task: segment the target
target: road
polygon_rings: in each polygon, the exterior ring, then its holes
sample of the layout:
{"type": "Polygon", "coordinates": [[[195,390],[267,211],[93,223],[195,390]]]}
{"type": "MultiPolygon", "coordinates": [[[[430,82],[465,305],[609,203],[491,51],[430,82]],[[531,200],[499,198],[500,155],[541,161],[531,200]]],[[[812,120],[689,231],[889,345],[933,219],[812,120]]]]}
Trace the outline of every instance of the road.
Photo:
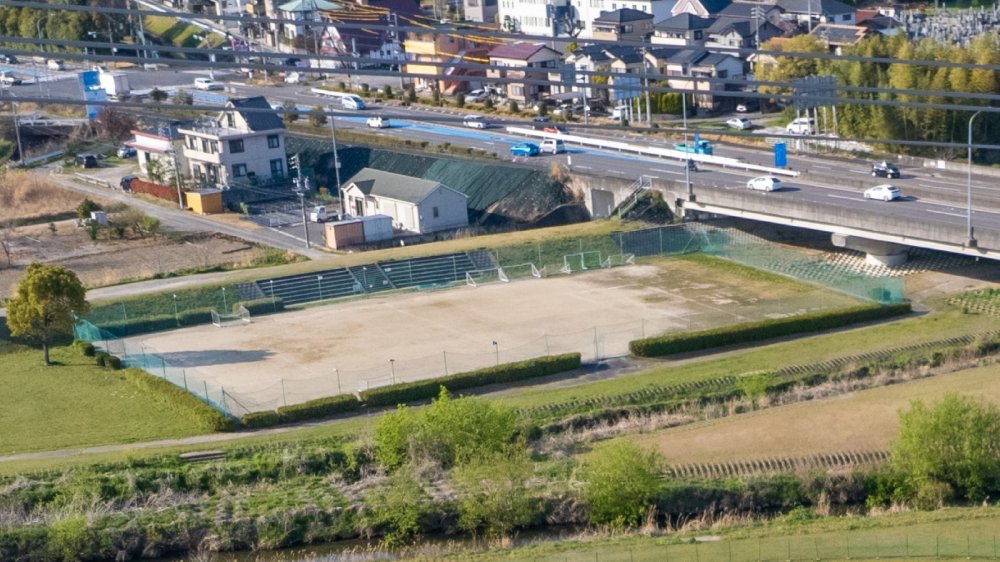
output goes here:
{"type": "MultiPolygon", "coordinates": [[[[571,146],[566,155],[511,159],[509,147],[522,139],[509,135],[500,127],[483,130],[461,127],[463,110],[379,105],[351,116],[344,113],[336,118],[337,127],[343,129],[366,129],[365,121],[368,116],[381,115],[394,121],[394,128],[377,130],[374,134],[400,139],[458,144],[496,153],[505,160],[546,170],[554,159],[580,173],[631,180],[643,175],[665,180],[684,181],[685,171],[681,161],[646,157],[571,146]]],[[[863,199],[861,193],[865,187],[889,181],[870,177],[870,162],[791,153],[788,166],[802,172],[801,176],[785,183],[789,189],[771,195],[777,197],[794,197],[846,207],[861,213],[890,213],[913,218],[955,224],[964,223],[966,192],[964,175],[928,169],[903,168],[903,178],[892,180],[909,197],[897,204],[881,207],[863,199]]],[[[306,85],[262,86],[243,85],[235,74],[218,77],[228,81],[233,95],[264,95],[273,103],[292,101],[304,109],[331,103],[311,93],[306,85]]],[[[993,177],[974,174],[972,193],[975,208],[974,219],[976,228],[994,228],[1000,223],[995,212],[1000,210],[1000,192],[993,177]]],[[[759,174],[703,166],[703,170],[690,175],[696,193],[704,189],[743,189],[749,178],[759,174]]],[[[133,72],[130,76],[135,88],[182,86],[190,83],[197,72],[133,72]]],[[[665,148],[673,147],[675,140],[636,135],[621,131],[570,125],[573,134],[627,139],[665,148]]],[[[739,145],[721,144],[716,146],[716,154],[765,165],[773,158],[768,151],[739,145]]],[[[271,235],[260,235],[279,247],[299,244],[301,224],[290,226],[282,236],[285,243],[271,235]]],[[[75,82],[63,80],[49,84],[52,89],[69,95],[77,87],[75,82]]]]}

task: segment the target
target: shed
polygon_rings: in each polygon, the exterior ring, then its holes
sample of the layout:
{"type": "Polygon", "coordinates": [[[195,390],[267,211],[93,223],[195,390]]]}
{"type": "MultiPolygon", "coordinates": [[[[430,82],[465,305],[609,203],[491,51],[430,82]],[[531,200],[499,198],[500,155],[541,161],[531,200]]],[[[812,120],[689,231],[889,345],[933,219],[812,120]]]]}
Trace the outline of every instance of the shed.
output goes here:
{"type": "Polygon", "coordinates": [[[196,214],[217,214],[223,212],[223,206],[222,191],[217,189],[204,189],[206,190],[186,191],[186,203],[196,214]]]}
{"type": "Polygon", "coordinates": [[[369,168],[364,168],[344,184],[343,192],[347,210],[359,217],[381,214],[391,217],[392,225],[396,228],[420,234],[463,227],[468,225],[467,195],[438,182],[369,168]]]}
{"type": "Polygon", "coordinates": [[[340,249],[350,246],[356,246],[366,243],[393,239],[392,218],[386,215],[371,215],[336,222],[326,223],[324,230],[324,242],[327,247],[333,249],[340,249]]]}

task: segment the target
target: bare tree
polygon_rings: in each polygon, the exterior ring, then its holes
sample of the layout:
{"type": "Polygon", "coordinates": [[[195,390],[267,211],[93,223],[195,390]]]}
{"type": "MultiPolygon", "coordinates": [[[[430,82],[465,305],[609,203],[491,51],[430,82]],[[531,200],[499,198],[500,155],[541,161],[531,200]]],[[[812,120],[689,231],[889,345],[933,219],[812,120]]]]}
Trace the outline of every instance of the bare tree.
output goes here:
{"type": "Polygon", "coordinates": [[[0,246],[6,257],[7,267],[12,267],[12,247],[18,225],[19,225],[17,219],[11,218],[3,220],[3,225],[0,229],[0,246]]]}

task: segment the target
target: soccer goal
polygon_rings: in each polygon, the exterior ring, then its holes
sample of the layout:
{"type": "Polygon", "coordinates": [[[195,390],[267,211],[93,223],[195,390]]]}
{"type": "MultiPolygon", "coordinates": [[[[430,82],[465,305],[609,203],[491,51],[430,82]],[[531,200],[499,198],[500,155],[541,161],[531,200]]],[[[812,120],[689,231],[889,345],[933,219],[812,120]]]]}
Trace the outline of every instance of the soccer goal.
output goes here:
{"type": "Polygon", "coordinates": [[[582,271],[590,269],[597,269],[602,267],[601,251],[590,251],[564,255],[564,264],[561,271],[568,274],[577,271],[582,271]]]}
{"type": "Polygon", "coordinates": [[[480,284],[492,282],[509,282],[509,278],[505,272],[504,268],[499,267],[480,270],[472,270],[466,272],[466,285],[475,287],[480,284]]]}
{"type": "Polygon", "coordinates": [[[385,376],[371,379],[360,379],[358,382],[358,392],[363,392],[371,389],[393,385],[396,381],[394,376],[385,376]]]}
{"type": "Polygon", "coordinates": [[[616,254],[610,255],[601,263],[602,267],[607,268],[628,265],[635,265],[635,258],[634,254],[626,253],[616,254]]]}
{"type": "Polygon", "coordinates": [[[514,265],[508,265],[503,268],[505,273],[509,279],[518,279],[530,277],[537,278],[542,278],[542,272],[531,262],[514,265]]]}
{"type": "Polygon", "coordinates": [[[225,327],[240,324],[252,323],[252,319],[250,311],[241,304],[236,312],[231,314],[220,314],[215,308],[211,309],[212,323],[217,327],[225,327]]]}

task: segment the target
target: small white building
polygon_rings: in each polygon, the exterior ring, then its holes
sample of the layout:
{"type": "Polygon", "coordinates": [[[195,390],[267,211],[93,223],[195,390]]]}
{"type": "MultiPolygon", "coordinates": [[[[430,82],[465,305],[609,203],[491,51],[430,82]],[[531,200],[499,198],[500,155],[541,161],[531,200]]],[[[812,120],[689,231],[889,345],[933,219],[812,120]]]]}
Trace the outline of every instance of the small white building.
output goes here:
{"type": "Polygon", "coordinates": [[[357,217],[381,214],[391,216],[394,228],[421,234],[464,227],[468,225],[467,195],[437,182],[373,169],[365,168],[346,182],[343,188],[343,195],[347,211],[357,217]]]}

